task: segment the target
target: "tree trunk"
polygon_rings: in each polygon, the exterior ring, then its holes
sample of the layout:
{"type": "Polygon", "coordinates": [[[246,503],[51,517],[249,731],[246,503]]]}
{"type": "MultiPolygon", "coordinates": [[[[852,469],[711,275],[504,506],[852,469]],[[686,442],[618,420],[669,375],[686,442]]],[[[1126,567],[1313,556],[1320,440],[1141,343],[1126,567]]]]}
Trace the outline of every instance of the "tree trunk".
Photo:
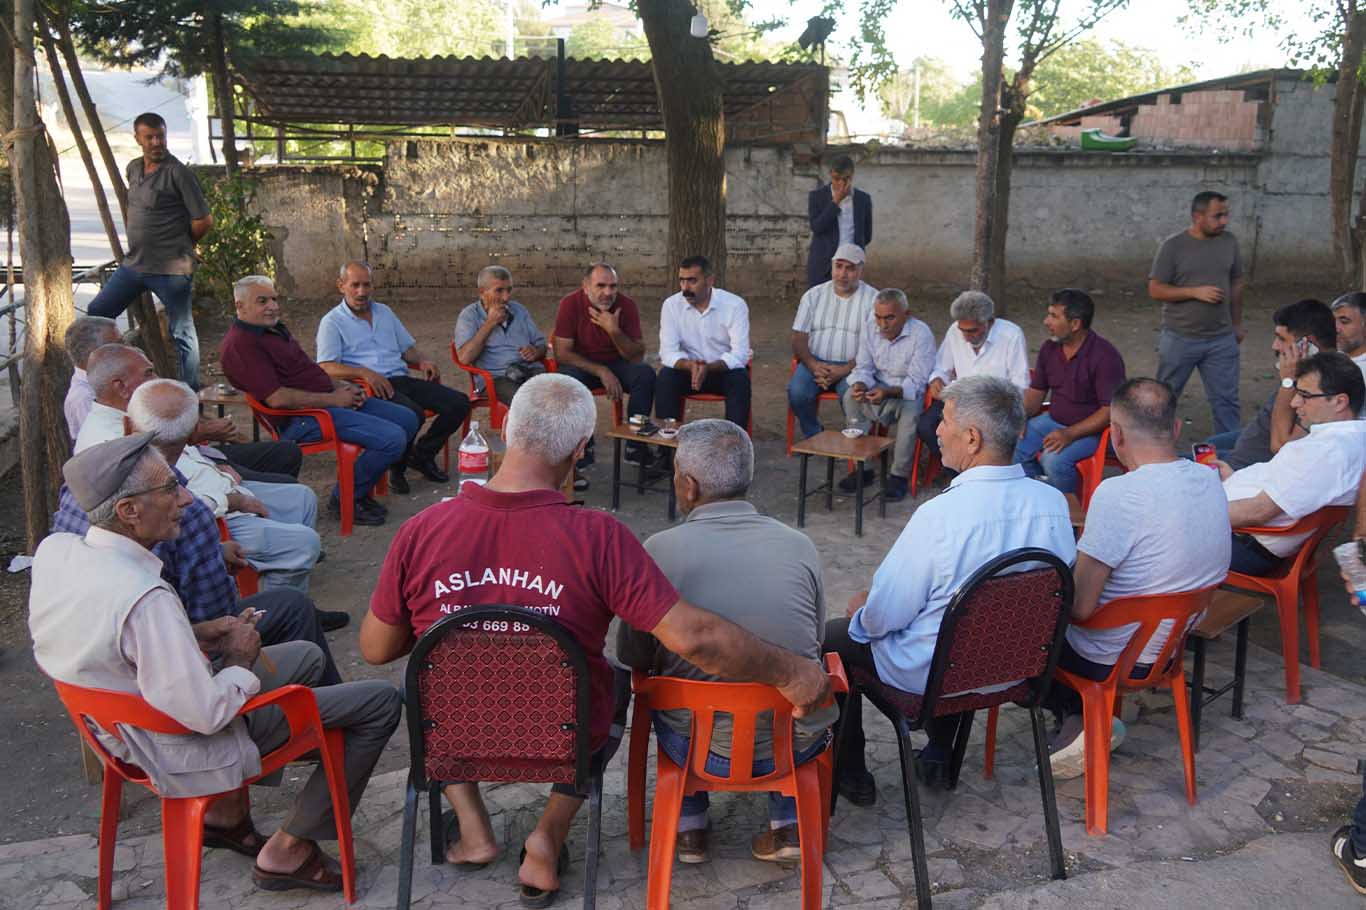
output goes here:
{"type": "Polygon", "coordinates": [[[97,110],[83,76],[67,19],[63,17],[56,22],[59,33],[57,42],[67,67],[76,95],[79,100],[119,204],[121,215],[126,224],[128,203],[127,191],[122,173],[119,169],[97,110]]]}
{"type": "Polygon", "coordinates": [[[236,175],[238,168],[237,152],[235,142],[235,117],[233,105],[233,95],[227,61],[224,29],[221,14],[213,13],[208,16],[208,23],[211,38],[213,79],[222,135],[222,150],[226,176],[230,178],[236,175]]]}
{"type": "Polygon", "coordinates": [[[1355,192],[1355,179],[1362,121],[1363,101],[1366,97],[1359,74],[1366,45],[1366,12],[1359,10],[1356,1],[1347,5],[1346,17],[1342,23],[1344,32],[1334,99],[1330,157],[1330,194],[1333,249],[1339,269],[1339,287],[1355,287],[1360,269],[1358,242],[1353,230],[1353,204],[1355,192]]]}
{"type": "Polygon", "coordinates": [[[1002,120],[1001,97],[1003,90],[1003,64],[1006,28],[1013,12],[1014,0],[987,0],[987,15],[982,24],[982,95],[979,116],[977,161],[975,185],[976,205],[974,232],[974,250],[970,281],[971,287],[989,294],[998,293],[992,282],[992,256],[997,228],[995,214],[1002,120]]]}
{"type": "MultiPolygon", "coordinates": [[[[0,62],[0,129],[7,133],[14,129],[14,82],[15,62],[14,49],[8,28],[0,29],[0,55],[4,55],[0,62]]],[[[14,19],[14,9],[12,0],[0,0],[0,16],[6,24],[12,24],[14,19]]]]}
{"type": "Polygon", "coordinates": [[[16,44],[14,55],[15,127],[8,145],[17,201],[19,235],[24,267],[25,304],[27,329],[20,411],[21,464],[28,545],[31,552],[46,533],[49,519],[56,507],[62,467],[71,449],[62,407],[72,367],[63,349],[63,334],[73,317],[68,213],[56,183],[53,156],[34,101],[34,0],[16,0],[13,24],[16,44]]]}
{"type": "Polygon", "coordinates": [[[1014,158],[1013,141],[1018,128],[1025,118],[1029,81],[1032,77],[1032,67],[1027,70],[1022,69],[1003,90],[1001,121],[997,138],[997,160],[991,212],[992,229],[987,261],[988,284],[998,315],[1004,315],[1008,308],[1006,293],[1006,253],[1009,225],[1009,211],[1014,158]]]}
{"type": "Polygon", "coordinates": [[[726,198],[725,137],[721,81],[708,39],[692,38],[688,32],[693,11],[687,0],[639,0],[637,7],[651,51],[653,73],[664,124],[668,170],[669,225],[667,251],[668,267],[671,271],[685,256],[705,255],[714,267],[718,286],[724,282],[726,267],[726,198]]]}

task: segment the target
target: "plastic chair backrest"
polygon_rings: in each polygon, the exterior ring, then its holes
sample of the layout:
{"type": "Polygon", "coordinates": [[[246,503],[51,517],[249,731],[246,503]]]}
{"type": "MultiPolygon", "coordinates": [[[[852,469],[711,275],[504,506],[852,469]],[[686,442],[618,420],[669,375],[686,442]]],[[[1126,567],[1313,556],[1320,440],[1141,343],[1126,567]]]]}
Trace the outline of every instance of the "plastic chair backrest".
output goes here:
{"type": "Polygon", "coordinates": [[[492,605],[467,608],[442,619],[425,632],[413,649],[406,671],[405,694],[413,767],[429,781],[501,781],[570,783],[582,789],[588,780],[590,753],[591,687],[586,653],[570,633],[552,619],[523,607],[492,605]]]}
{"type": "Polygon", "coordinates": [[[1186,639],[1211,600],[1217,586],[1167,594],[1115,599],[1104,605],[1086,621],[1077,624],[1078,628],[1099,630],[1134,624],[1139,626],[1117,659],[1106,684],[1117,683],[1127,688],[1144,688],[1151,680],[1154,685],[1167,674],[1174,664],[1179,667],[1186,639]],[[1169,635],[1147,673],[1140,677],[1132,677],[1133,670],[1152,636],[1157,632],[1162,622],[1168,620],[1172,623],[1169,635]]]}
{"type": "Polygon", "coordinates": [[[150,778],[139,768],[125,762],[110,753],[103,742],[95,735],[88,724],[92,723],[109,734],[122,740],[118,725],[134,726],[151,732],[182,735],[193,733],[169,716],[149,705],[140,695],[109,690],[83,687],[53,679],[55,688],[79,733],[104,764],[129,781],[150,786],[150,778]]]}
{"type": "Polygon", "coordinates": [[[938,700],[944,696],[1029,679],[1037,702],[1045,695],[1060,653],[1074,591],[1071,569],[1054,554],[1040,548],[1020,548],[991,559],[964,582],[947,607],[940,628],[925,691],[921,717],[934,717],[938,700]],[[1019,569],[1039,563],[1043,567],[1019,569]]]}
{"type": "Polygon", "coordinates": [[[1319,545],[1325,536],[1338,524],[1347,520],[1350,509],[1344,506],[1327,506],[1301,518],[1289,526],[1281,527],[1250,527],[1233,529],[1241,533],[1278,536],[1309,535],[1298,549],[1286,577],[1298,577],[1315,554],[1319,545]]]}

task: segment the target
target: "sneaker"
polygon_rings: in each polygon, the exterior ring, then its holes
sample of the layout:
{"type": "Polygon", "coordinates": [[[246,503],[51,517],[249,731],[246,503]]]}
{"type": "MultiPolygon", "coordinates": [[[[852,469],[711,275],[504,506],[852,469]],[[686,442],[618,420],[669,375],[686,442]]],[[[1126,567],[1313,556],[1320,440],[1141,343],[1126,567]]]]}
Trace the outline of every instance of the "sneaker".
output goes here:
{"type": "MultiPolygon", "coordinates": [[[[1063,730],[1068,734],[1065,742],[1056,743],[1050,755],[1050,762],[1054,779],[1067,780],[1082,776],[1085,772],[1085,748],[1082,724],[1065,724],[1063,730]],[[1072,725],[1077,728],[1074,734],[1071,730],[1072,725]]],[[[1119,718],[1112,718],[1110,752],[1118,748],[1124,740],[1127,728],[1119,718]]]]}
{"type": "Polygon", "coordinates": [[[790,862],[800,860],[801,856],[798,825],[794,824],[763,831],[754,837],[751,842],[751,854],[756,859],[769,862],[790,862]]]}
{"type": "Polygon", "coordinates": [[[867,807],[874,805],[877,799],[877,789],[876,782],[872,774],[865,769],[860,771],[847,771],[841,774],[838,783],[838,787],[840,796],[856,806],[867,807]]]}
{"type": "Polygon", "coordinates": [[[908,482],[906,478],[894,475],[889,476],[883,490],[883,498],[888,502],[898,502],[904,499],[908,493],[908,482]]]}
{"type": "Polygon", "coordinates": [[[688,864],[698,864],[705,863],[708,859],[708,829],[704,828],[678,833],[676,839],[676,849],[678,862],[688,864]]]}
{"type": "Polygon", "coordinates": [[[1351,826],[1345,825],[1334,832],[1331,842],[1331,849],[1335,860],[1346,876],[1351,887],[1360,894],[1366,895],[1366,858],[1358,857],[1351,839],[1351,826]]]}
{"type": "Polygon", "coordinates": [[[404,467],[400,465],[390,469],[389,474],[389,485],[393,492],[399,495],[406,495],[410,493],[410,486],[406,478],[404,467]]]}
{"type": "MultiPolygon", "coordinates": [[[[850,473],[838,482],[837,487],[839,491],[850,494],[855,493],[858,487],[859,479],[859,473],[857,470],[850,473]]],[[[874,470],[870,468],[865,468],[862,472],[862,477],[865,488],[871,485],[874,481],[876,476],[874,470]]]]}
{"type": "Polygon", "coordinates": [[[587,477],[576,469],[574,476],[572,487],[575,492],[582,492],[589,489],[590,483],[587,477]]]}

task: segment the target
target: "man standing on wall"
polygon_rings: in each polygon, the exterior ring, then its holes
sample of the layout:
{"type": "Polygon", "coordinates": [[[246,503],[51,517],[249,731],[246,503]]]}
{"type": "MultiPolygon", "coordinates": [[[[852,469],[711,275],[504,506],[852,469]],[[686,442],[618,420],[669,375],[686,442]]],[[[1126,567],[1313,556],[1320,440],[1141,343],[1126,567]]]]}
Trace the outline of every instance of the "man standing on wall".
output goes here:
{"type": "Polygon", "coordinates": [[[1211,406],[1216,434],[1230,432],[1240,427],[1239,389],[1239,346],[1244,336],[1242,321],[1244,283],[1238,242],[1226,229],[1230,214],[1227,197],[1211,190],[1198,193],[1191,203],[1191,227],[1163,240],[1149,274],[1148,291],[1151,298],[1163,304],[1157,380],[1170,386],[1178,399],[1192,371],[1198,367],[1211,406]]]}
{"type": "Polygon", "coordinates": [[[832,280],[832,259],[837,249],[844,244],[854,244],[865,250],[872,240],[872,202],[868,193],[853,188],[854,163],[851,157],[842,154],[831,162],[830,183],[813,190],[808,197],[808,211],[812,235],[807,266],[807,288],[832,280]]]}
{"type": "Polygon", "coordinates": [[[193,247],[212,229],[213,221],[207,202],[193,173],[166,149],[166,121],[158,114],[149,112],[139,115],[134,122],[135,138],[144,155],[127,165],[128,199],[127,228],[128,255],[88,307],[88,315],[116,318],[142,293],[150,291],[163,303],[177,353],[181,380],[198,390],[199,350],[191,303],[192,277],[197,261],[193,247]]]}

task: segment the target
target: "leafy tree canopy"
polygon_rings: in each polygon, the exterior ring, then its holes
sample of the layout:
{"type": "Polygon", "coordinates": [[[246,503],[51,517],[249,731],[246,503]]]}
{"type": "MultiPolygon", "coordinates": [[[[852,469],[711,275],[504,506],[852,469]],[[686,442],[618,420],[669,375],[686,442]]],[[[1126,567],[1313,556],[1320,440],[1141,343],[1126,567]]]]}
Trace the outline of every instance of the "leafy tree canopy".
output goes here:
{"type": "Polygon", "coordinates": [[[1170,67],[1163,64],[1154,51],[1114,41],[1103,42],[1090,37],[1061,47],[1039,65],[1033,77],[1033,90],[1029,96],[1030,116],[1045,117],[1077,109],[1094,99],[1105,101],[1195,81],[1194,71],[1187,66],[1170,67]]]}

